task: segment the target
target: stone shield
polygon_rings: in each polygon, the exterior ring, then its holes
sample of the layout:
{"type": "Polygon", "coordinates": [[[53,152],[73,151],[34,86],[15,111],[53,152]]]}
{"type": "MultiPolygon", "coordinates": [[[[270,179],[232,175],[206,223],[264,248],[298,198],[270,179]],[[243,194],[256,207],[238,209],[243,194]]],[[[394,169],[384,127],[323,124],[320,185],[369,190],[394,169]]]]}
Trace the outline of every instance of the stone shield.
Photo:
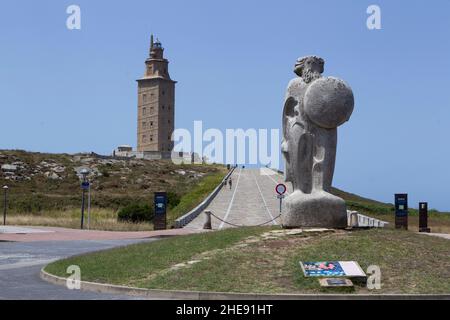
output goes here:
{"type": "Polygon", "coordinates": [[[332,77],[325,77],[316,80],[310,85],[305,94],[304,99],[304,109],[306,114],[310,120],[320,127],[328,129],[336,128],[349,120],[354,108],[354,97],[351,88],[342,80],[332,77]]]}

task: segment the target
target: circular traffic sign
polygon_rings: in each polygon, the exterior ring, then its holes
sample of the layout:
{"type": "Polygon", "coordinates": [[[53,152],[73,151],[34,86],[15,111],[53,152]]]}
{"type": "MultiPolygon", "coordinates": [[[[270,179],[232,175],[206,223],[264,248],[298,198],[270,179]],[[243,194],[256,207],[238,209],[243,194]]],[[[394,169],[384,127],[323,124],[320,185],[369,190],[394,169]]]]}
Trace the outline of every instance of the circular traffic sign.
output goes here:
{"type": "Polygon", "coordinates": [[[278,184],[275,189],[276,192],[280,195],[282,195],[286,193],[287,189],[287,187],[283,184],[278,184]]]}

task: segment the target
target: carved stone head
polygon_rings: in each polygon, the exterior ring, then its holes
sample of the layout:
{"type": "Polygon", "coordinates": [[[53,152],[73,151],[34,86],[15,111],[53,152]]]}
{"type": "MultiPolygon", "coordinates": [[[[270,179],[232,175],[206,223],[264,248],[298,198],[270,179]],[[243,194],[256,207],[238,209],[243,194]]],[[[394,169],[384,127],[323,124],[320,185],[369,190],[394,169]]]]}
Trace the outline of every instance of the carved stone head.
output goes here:
{"type": "Polygon", "coordinates": [[[321,75],[324,71],[324,60],[317,56],[305,56],[307,57],[298,58],[295,66],[294,71],[298,76],[303,78],[305,82],[309,83],[311,81],[321,77],[321,75]]]}

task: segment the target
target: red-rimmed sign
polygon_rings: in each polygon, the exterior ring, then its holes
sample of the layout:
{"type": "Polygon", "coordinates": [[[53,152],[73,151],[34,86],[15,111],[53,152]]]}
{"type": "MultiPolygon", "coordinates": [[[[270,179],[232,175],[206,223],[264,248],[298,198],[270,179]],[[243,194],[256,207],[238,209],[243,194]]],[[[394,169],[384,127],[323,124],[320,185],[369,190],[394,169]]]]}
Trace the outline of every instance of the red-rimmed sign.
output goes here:
{"type": "Polygon", "coordinates": [[[278,184],[275,188],[276,193],[278,193],[280,195],[284,195],[286,193],[287,189],[286,185],[282,184],[278,184]]]}

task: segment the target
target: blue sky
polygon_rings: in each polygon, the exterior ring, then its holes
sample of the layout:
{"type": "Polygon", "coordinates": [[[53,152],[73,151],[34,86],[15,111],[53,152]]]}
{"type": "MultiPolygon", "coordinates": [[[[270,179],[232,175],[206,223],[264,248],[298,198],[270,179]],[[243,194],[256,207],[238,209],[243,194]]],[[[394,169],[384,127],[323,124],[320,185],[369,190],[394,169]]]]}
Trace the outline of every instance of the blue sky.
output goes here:
{"type": "Polygon", "coordinates": [[[339,139],[334,185],[348,191],[391,203],[395,192],[410,193],[410,205],[416,207],[418,201],[429,201],[431,209],[450,210],[449,168],[450,104],[450,46],[448,38],[450,27],[450,1],[302,1],[99,1],[16,1],[2,2],[0,14],[0,108],[1,112],[0,149],[21,149],[46,152],[68,152],[93,151],[106,154],[119,144],[136,144],[136,79],[143,75],[150,33],[155,33],[164,44],[172,78],[178,81],[176,95],[176,128],[191,128],[194,120],[202,120],[206,128],[280,128],[284,91],[289,80],[294,77],[292,67],[297,57],[313,53],[326,59],[325,74],[341,77],[352,86],[355,96],[355,110],[350,122],[339,128],[339,139]],[[70,31],[66,27],[66,9],[71,3],[81,6],[82,29],[70,31]],[[382,15],[382,30],[367,30],[367,7],[372,4],[380,5],[382,15]]]}

